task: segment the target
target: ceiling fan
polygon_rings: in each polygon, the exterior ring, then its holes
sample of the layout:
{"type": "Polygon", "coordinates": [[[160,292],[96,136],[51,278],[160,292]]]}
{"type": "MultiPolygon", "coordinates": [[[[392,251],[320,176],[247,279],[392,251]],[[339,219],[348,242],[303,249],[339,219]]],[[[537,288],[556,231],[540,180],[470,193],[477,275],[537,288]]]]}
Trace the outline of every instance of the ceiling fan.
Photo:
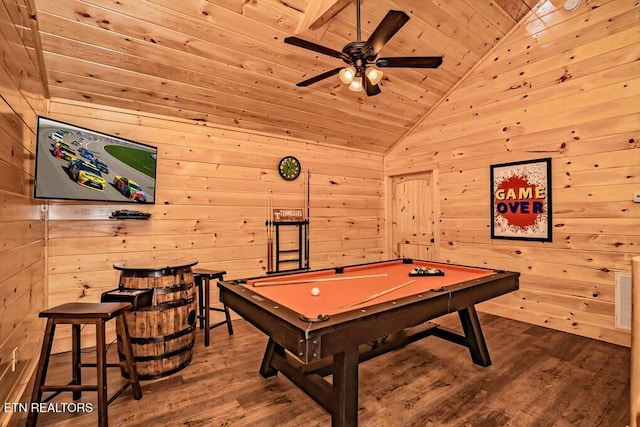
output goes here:
{"type": "Polygon", "coordinates": [[[360,0],[357,0],[357,41],[348,43],[339,51],[293,36],[285,38],[283,42],[343,60],[350,66],[336,68],[295,84],[299,87],[305,87],[337,74],[344,83],[350,85],[349,89],[355,91],[364,90],[368,97],[379,94],[381,90],[378,84],[381,80],[383,73],[372,66],[380,68],[438,68],[442,63],[442,56],[416,57],[385,57],[377,58],[378,53],[384,46],[405,24],[410,18],[404,11],[390,10],[366,41],[361,41],[360,0]]]}

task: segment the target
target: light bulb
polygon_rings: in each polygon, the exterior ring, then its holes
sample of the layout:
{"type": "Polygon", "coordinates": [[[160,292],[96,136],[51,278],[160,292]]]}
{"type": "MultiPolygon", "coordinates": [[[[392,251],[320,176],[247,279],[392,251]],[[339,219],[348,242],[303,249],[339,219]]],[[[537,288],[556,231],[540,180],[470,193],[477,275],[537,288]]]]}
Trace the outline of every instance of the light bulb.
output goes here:
{"type": "Polygon", "coordinates": [[[361,92],[363,89],[362,80],[359,78],[357,78],[353,80],[349,86],[349,90],[356,92],[361,92]]]}
{"type": "Polygon", "coordinates": [[[353,80],[355,76],[356,72],[355,68],[353,66],[349,66],[344,68],[340,70],[339,75],[340,80],[344,83],[346,84],[350,84],[353,80]]]}
{"type": "Polygon", "coordinates": [[[368,78],[372,85],[376,85],[377,84],[381,81],[383,77],[383,73],[382,71],[375,68],[368,68],[365,73],[367,78],[368,78]]]}

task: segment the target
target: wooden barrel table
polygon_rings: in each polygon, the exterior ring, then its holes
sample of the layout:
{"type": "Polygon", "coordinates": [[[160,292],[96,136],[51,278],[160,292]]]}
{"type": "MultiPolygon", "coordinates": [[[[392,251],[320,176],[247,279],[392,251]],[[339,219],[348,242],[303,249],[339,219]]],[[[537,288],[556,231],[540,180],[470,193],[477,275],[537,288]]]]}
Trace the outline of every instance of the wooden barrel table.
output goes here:
{"type": "MultiPolygon", "coordinates": [[[[190,364],[192,356],[192,348],[194,344],[197,313],[196,293],[192,268],[199,261],[195,260],[140,259],[115,263],[114,268],[120,271],[119,288],[125,290],[153,289],[153,297],[151,306],[134,308],[125,314],[133,350],[134,358],[140,380],[147,380],[161,378],[179,371],[190,364]]],[[[123,376],[127,376],[127,372],[121,371],[123,376]]],[[[118,348],[122,354],[120,342],[118,348]]]]}

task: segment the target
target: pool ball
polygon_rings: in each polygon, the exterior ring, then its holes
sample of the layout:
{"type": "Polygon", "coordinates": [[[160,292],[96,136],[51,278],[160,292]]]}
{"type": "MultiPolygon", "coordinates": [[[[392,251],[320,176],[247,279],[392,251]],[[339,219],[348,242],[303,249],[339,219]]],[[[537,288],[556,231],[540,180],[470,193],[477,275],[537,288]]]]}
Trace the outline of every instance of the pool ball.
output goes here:
{"type": "Polygon", "coordinates": [[[311,293],[313,296],[317,296],[321,293],[320,292],[319,288],[315,287],[311,289],[311,293]]]}

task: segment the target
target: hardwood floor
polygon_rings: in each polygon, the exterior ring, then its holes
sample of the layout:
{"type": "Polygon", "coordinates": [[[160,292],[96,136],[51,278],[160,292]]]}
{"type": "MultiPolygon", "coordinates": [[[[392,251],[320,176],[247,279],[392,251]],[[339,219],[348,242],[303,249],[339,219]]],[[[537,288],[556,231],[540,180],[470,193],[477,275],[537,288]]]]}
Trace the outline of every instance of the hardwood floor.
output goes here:
{"type": "MultiPolygon", "coordinates": [[[[479,314],[494,365],[486,369],[472,364],[467,350],[433,336],[360,365],[359,425],[380,427],[415,426],[516,426],[596,426],[611,427],[624,426],[629,423],[629,349],[618,346],[489,315],[479,314]]],[[[192,364],[178,373],[164,379],[142,382],[144,398],[135,402],[129,389],[109,406],[110,426],[330,426],[330,415],[283,376],[266,379],[257,374],[267,337],[241,319],[234,323],[235,334],[230,338],[223,327],[212,331],[212,345],[205,349],[198,331],[192,364]]],[[[63,426],[96,425],[97,413],[88,414],[46,413],[40,415],[39,426],[63,426]]],[[[68,381],[70,354],[53,356],[47,382],[68,381]]],[[[117,389],[120,379],[117,370],[109,370],[110,393],[117,389]]],[[[457,328],[457,317],[444,317],[438,323],[457,328]]],[[[53,402],[72,402],[70,392],[54,398],[53,402]]],[[[12,425],[24,425],[25,414],[16,414],[12,425]]],[[[95,402],[95,393],[85,393],[82,402],[95,402]]],[[[92,369],[83,372],[86,381],[91,381],[92,369]]]]}

